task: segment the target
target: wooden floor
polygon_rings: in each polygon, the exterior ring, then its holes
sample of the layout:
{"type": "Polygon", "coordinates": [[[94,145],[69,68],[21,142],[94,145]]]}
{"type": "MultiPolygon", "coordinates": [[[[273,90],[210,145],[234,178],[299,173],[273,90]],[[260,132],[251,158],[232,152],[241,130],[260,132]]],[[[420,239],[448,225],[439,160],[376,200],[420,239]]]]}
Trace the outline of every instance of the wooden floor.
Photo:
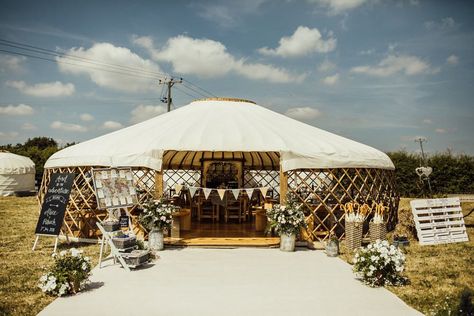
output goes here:
{"type": "Polygon", "coordinates": [[[274,247],[279,245],[280,239],[277,237],[269,237],[265,236],[264,232],[257,232],[255,229],[255,224],[252,222],[236,223],[228,223],[196,222],[192,221],[191,230],[180,232],[180,238],[166,238],[165,243],[169,245],[178,246],[200,246],[223,247],[229,246],[234,247],[274,247]]]}

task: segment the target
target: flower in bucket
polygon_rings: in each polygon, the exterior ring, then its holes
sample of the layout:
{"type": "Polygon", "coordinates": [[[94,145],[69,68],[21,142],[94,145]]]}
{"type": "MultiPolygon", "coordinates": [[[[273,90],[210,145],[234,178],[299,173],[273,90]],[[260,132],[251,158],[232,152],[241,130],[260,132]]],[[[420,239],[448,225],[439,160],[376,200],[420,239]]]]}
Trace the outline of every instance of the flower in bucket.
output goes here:
{"type": "Polygon", "coordinates": [[[53,254],[54,263],[47,273],[41,276],[38,286],[40,287],[42,291],[48,294],[58,296],[63,296],[69,294],[76,293],[82,290],[87,283],[90,275],[91,265],[89,257],[83,257],[83,251],[73,248],[68,251],[62,251],[58,254],[53,254]]]}
{"type": "Polygon", "coordinates": [[[270,227],[274,229],[276,233],[281,234],[293,235],[297,235],[302,227],[306,227],[306,223],[304,213],[301,208],[301,204],[298,204],[296,200],[293,196],[289,195],[287,197],[287,202],[285,205],[275,204],[271,209],[267,211],[267,216],[270,222],[270,227]]]}
{"type": "Polygon", "coordinates": [[[408,280],[401,275],[404,269],[405,257],[401,250],[385,241],[377,240],[377,241],[368,245],[367,248],[359,248],[355,255],[353,270],[358,278],[362,280],[366,284],[373,287],[388,285],[403,285],[408,280]]]}
{"type": "Polygon", "coordinates": [[[180,208],[171,204],[167,204],[162,200],[149,200],[144,206],[142,214],[139,217],[139,223],[143,226],[150,231],[154,229],[163,230],[168,230],[171,228],[173,220],[172,215],[175,212],[180,208]]]}

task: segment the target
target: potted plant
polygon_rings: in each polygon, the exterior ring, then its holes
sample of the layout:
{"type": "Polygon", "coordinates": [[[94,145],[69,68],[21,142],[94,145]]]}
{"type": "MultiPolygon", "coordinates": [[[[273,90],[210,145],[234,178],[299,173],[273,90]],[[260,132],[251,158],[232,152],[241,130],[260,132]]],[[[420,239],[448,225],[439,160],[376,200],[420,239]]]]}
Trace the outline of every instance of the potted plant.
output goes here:
{"type": "Polygon", "coordinates": [[[266,212],[270,223],[270,228],[280,235],[280,251],[294,251],[295,247],[296,236],[302,227],[306,227],[305,217],[303,212],[301,209],[301,204],[298,204],[293,195],[287,195],[287,203],[284,205],[276,204],[266,212]]]}
{"type": "Polygon", "coordinates": [[[159,200],[150,200],[144,205],[142,214],[139,217],[139,223],[148,230],[148,241],[150,250],[155,251],[159,251],[164,249],[164,230],[169,231],[173,221],[172,214],[179,208],[173,205],[168,204],[162,199],[159,200]]]}
{"type": "Polygon", "coordinates": [[[59,254],[53,253],[54,263],[48,271],[43,275],[41,277],[38,285],[42,291],[48,294],[58,296],[63,296],[69,294],[74,294],[82,290],[87,283],[90,275],[91,265],[89,257],[84,257],[82,250],[78,250],[73,247],[70,251],[62,250],[59,254]]]}

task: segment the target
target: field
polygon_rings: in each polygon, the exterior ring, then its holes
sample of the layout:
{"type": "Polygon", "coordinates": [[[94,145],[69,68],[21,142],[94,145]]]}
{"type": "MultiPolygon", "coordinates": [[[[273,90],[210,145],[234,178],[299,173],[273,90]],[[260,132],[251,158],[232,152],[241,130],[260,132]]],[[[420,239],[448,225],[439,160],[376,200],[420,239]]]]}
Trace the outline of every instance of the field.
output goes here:
{"type": "MultiPolygon", "coordinates": [[[[31,251],[34,238],[34,230],[38,216],[37,200],[33,197],[22,198],[8,197],[0,199],[0,303],[0,315],[35,315],[54,299],[43,294],[37,287],[37,282],[43,271],[52,261],[50,256],[53,250],[54,238],[42,237],[35,252],[31,251]]],[[[449,315],[448,310],[453,309],[458,303],[459,293],[466,287],[474,289],[474,213],[465,219],[467,224],[470,241],[466,243],[432,246],[419,246],[415,240],[411,240],[411,244],[407,249],[407,257],[406,274],[410,280],[410,284],[403,287],[389,287],[389,289],[410,305],[426,314],[449,315]]],[[[99,249],[98,245],[78,244],[73,246],[83,249],[86,254],[92,258],[94,266],[97,262],[99,249]]],[[[402,199],[400,206],[402,226],[397,229],[403,230],[408,219],[406,215],[409,210],[409,199],[402,199]]],[[[466,213],[474,207],[474,203],[463,204],[463,208],[466,213]]],[[[59,249],[66,249],[70,247],[63,243],[59,249]]],[[[346,254],[341,257],[349,261],[350,257],[346,254]]]]}

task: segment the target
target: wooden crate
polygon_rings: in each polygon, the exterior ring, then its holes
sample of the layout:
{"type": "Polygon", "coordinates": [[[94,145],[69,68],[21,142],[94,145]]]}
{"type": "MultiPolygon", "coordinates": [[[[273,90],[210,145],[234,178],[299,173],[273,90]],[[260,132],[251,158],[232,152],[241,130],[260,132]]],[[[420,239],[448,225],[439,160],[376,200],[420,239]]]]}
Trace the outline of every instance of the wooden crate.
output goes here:
{"type": "Polygon", "coordinates": [[[468,237],[460,204],[460,200],[457,196],[456,198],[428,199],[413,200],[410,202],[417,232],[418,238],[421,245],[432,245],[446,243],[463,242],[468,241],[468,237]]]}

